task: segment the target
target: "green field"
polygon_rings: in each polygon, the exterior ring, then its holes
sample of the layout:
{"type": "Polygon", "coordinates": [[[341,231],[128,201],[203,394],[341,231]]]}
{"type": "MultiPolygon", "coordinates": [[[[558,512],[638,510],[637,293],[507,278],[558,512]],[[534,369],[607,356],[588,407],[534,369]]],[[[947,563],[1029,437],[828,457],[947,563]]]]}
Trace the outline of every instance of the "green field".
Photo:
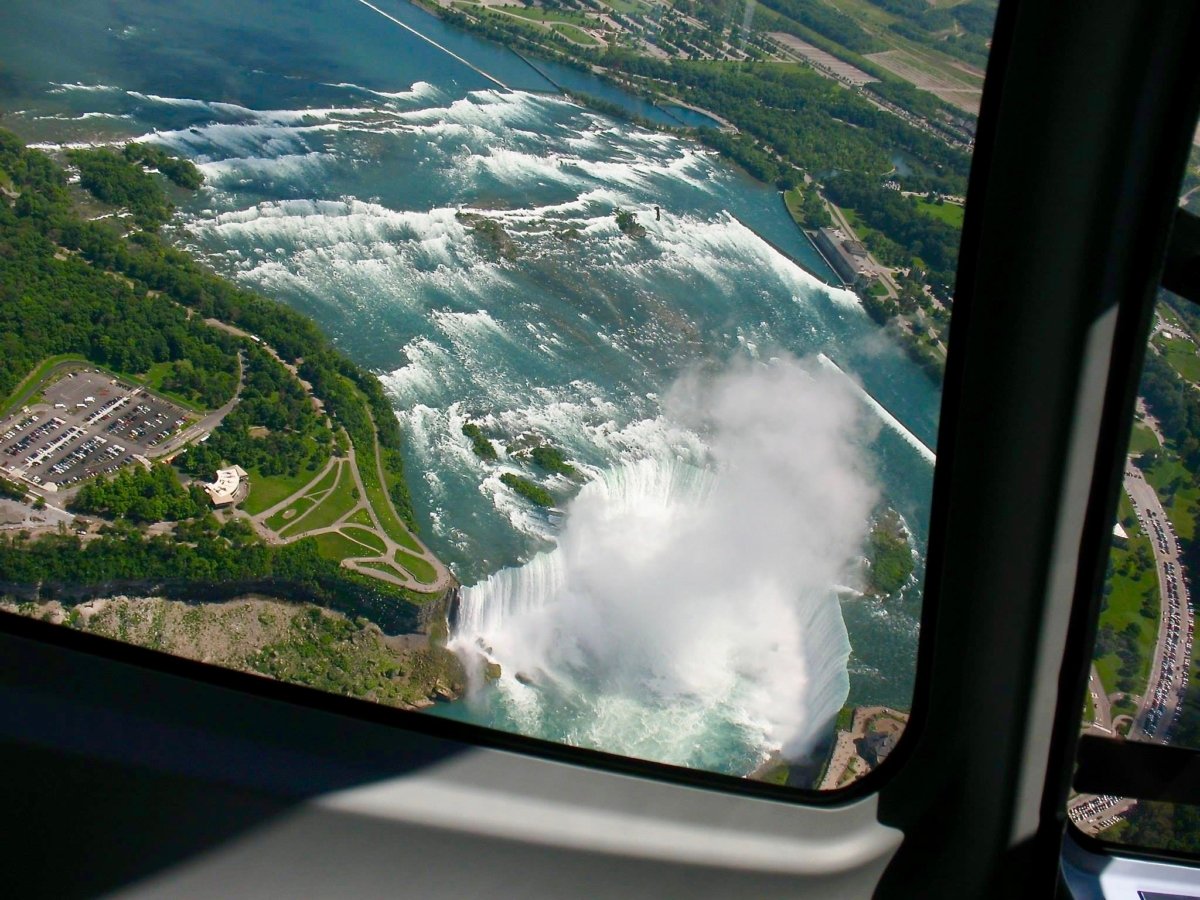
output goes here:
{"type": "Polygon", "coordinates": [[[424,559],[401,550],[396,553],[396,560],[402,567],[410,572],[418,581],[428,584],[433,583],[436,579],[436,569],[424,559]]]}
{"type": "Polygon", "coordinates": [[[965,207],[950,203],[936,204],[923,199],[917,199],[917,207],[923,213],[946,223],[957,229],[961,229],[965,213],[965,207]]]}
{"type": "Polygon", "coordinates": [[[1160,302],[1156,304],[1155,311],[1172,328],[1183,333],[1188,333],[1189,329],[1186,326],[1180,319],[1177,313],[1165,302],[1160,302]]]}
{"type": "Polygon", "coordinates": [[[321,556],[339,562],[344,559],[360,557],[370,555],[363,546],[337,532],[328,532],[313,537],[321,556]]]}
{"type": "Polygon", "coordinates": [[[1153,343],[1159,348],[1168,364],[1185,380],[1194,384],[1200,383],[1200,358],[1193,343],[1184,339],[1169,339],[1159,337],[1153,343]]]}
{"type": "Polygon", "coordinates": [[[407,580],[407,574],[393,566],[383,562],[363,562],[359,564],[362,568],[376,570],[393,576],[399,579],[407,580]]]}
{"type": "Polygon", "coordinates": [[[792,218],[798,226],[803,227],[803,217],[801,207],[801,193],[799,189],[794,188],[785,191],[783,195],[785,206],[792,218]]]}
{"type": "Polygon", "coordinates": [[[241,508],[252,515],[256,515],[270,508],[300,490],[314,478],[319,470],[311,470],[302,467],[296,475],[278,475],[264,476],[257,470],[249,471],[250,485],[250,492],[241,508]]]}
{"type": "Polygon", "coordinates": [[[357,455],[359,463],[359,473],[366,491],[366,499],[375,512],[385,533],[400,545],[419,552],[420,548],[398,517],[380,482],[374,453],[375,447],[360,449],[357,455]]]}
{"type": "Polygon", "coordinates": [[[386,546],[383,540],[373,531],[363,528],[352,526],[346,526],[341,529],[341,533],[364,545],[372,550],[377,554],[383,554],[386,550],[386,546]]]}
{"type": "Polygon", "coordinates": [[[285,530],[297,533],[313,530],[332,525],[352,510],[359,501],[354,495],[356,486],[348,464],[338,465],[339,477],[335,486],[317,506],[314,510],[302,519],[285,530]]]}
{"type": "Polygon", "coordinates": [[[842,207],[841,212],[857,235],[859,239],[865,241],[875,232],[871,228],[864,223],[861,218],[855,210],[848,208],[842,207]]]}
{"type": "Polygon", "coordinates": [[[1145,473],[1147,481],[1154,487],[1180,539],[1187,542],[1195,537],[1197,508],[1200,504],[1200,491],[1192,474],[1177,460],[1164,454],[1152,468],[1145,473]]]}
{"type": "Polygon", "coordinates": [[[554,29],[568,39],[582,45],[593,47],[600,46],[601,42],[599,41],[590,34],[571,24],[561,23],[555,23],[554,29]]]}
{"type": "Polygon", "coordinates": [[[830,0],[830,5],[841,10],[862,26],[869,26],[864,29],[873,34],[883,31],[890,25],[897,21],[898,16],[883,9],[879,6],[866,0],[830,0]]]}
{"type": "Polygon", "coordinates": [[[374,529],[374,522],[368,509],[364,508],[357,511],[347,519],[347,523],[362,525],[369,529],[374,529]]]}
{"type": "Polygon", "coordinates": [[[638,13],[646,13],[651,8],[647,5],[639,0],[602,0],[606,5],[618,12],[627,15],[638,13]]]}
{"type": "Polygon", "coordinates": [[[241,505],[242,509],[252,515],[257,515],[289,497],[301,489],[313,479],[319,470],[300,469],[295,475],[264,475],[257,468],[251,468],[248,472],[250,486],[248,495],[241,505]]]}
{"type": "MultiPolygon", "coordinates": [[[[1160,604],[1158,580],[1150,541],[1135,522],[1125,527],[1130,538],[1126,547],[1114,545],[1110,555],[1107,584],[1110,585],[1100,617],[1100,627],[1107,626],[1119,634],[1132,623],[1137,629],[1138,665],[1134,671],[1134,693],[1145,692],[1159,621],[1160,604]],[[1142,614],[1144,600],[1152,596],[1153,619],[1142,614]],[[1150,564],[1145,566],[1139,565],[1138,556],[1150,564]]],[[[1109,694],[1116,692],[1120,659],[1114,652],[1096,659],[1096,667],[1105,690],[1109,694]]],[[[1133,514],[1127,498],[1122,492],[1119,516],[1126,523],[1133,514]]]]}
{"type": "Polygon", "coordinates": [[[278,533],[302,515],[313,506],[316,501],[310,497],[306,496],[298,499],[270,517],[265,522],[266,526],[278,533]]]}
{"type": "MultiPolygon", "coordinates": [[[[278,532],[301,515],[320,499],[319,495],[333,487],[338,474],[339,467],[335,465],[321,477],[319,481],[293,502],[269,518],[265,523],[268,527],[278,532]]],[[[269,508],[273,503],[269,503],[263,508],[269,508]]],[[[248,500],[244,507],[250,505],[248,500]]]]}
{"type": "Polygon", "coordinates": [[[1139,455],[1150,450],[1158,449],[1159,445],[1155,434],[1147,425],[1135,423],[1132,430],[1128,453],[1132,455],[1139,455]]]}
{"type": "Polygon", "coordinates": [[[203,413],[209,411],[204,407],[199,405],[177,393],[164,389],[162,385],[164,380],[173,373],[175,366],[174,362],[161,362],[155,364],[141,376],[132,379],[167,398],[180,406],[197,413],[203,413]]]}
{"type": "Polygon", "coordinates": [[[50,357],[43,361],[18,385],[4,402],[0,415],[6,415],[13,409],[26,404],[41,380],[45,377],[52,368],[60,363],[72,361],[87,363],[86,358],[78,354],[63,354],[50,357]]]}
{"type": "Polygon", "coordinates": [[[496,11],[502,12],[539,22],[564,23],[579,25],[587,25],[594,24],[592,20],[581,13],[546,9],[540,7],[505,6],[489,8],[496,11]]]}

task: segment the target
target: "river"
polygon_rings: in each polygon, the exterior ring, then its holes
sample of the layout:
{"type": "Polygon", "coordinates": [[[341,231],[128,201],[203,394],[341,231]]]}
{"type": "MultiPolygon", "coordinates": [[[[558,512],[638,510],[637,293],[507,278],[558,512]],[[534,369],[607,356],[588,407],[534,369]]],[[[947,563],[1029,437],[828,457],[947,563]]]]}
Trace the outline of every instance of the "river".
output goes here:
{"type": "Polygon", "coordinates": [[[460,646],[486,648],[502,663],[502,679],[437,713],[652,758],[744,774],[774,748],[806,744],[842,700],[906,707],[911,699],[920,595],[915,586],[888,603],[839,592],[840,573],[818,563],[844,557],[861,520],[824,556],[813,551],[876,494],[902,512],[923,557],[933,470],[918,446],[935,444],[939,391],[868,318],[850,293],[828,289],[804,269],[826,272],[775,193],[692,141],[615,121],[563,100],[532,66],[504,49],[453,30],[414,6],[391,1],[317,0],[290,8],[263,0],[217,0],[203,4],[12,1],[0,11],[0,124],[45,147],[139,138],[197,161],[207,181],[195,197],[183,196],[169,235],[229,276],[314,317],[344,351],[381,375],[405,431],[410,480],[424,537],[470,589],[460,646]],[[548,477],[514,454],[529,439],[552,441],[582,471],[580,482],[548,477]],[[535,477],[559,494],[563,516],[533,509],[499,481],[505,471],[535,477]],[[459,211],[491,216],[512,237],[514,253],[499,254],[472,236],[459,211]],[[895,418],[887,423],[824,367],[810,362],[818,352],[833,360],[895,418]],[[502,450],[496,464],[477,460],[460,428],[469,419],[479,422],[502,450]],[[616,227],[615,209],[633,212],[646,237],[629,238],[616,227]],[[774,565],[774,556],[812,557],[814,566],[774,565]],[[709,413],[726,394],[742,398],[720,417],[709,413]],[[600,575],[614,569],[641,575],[640,581],[600,575]]]}

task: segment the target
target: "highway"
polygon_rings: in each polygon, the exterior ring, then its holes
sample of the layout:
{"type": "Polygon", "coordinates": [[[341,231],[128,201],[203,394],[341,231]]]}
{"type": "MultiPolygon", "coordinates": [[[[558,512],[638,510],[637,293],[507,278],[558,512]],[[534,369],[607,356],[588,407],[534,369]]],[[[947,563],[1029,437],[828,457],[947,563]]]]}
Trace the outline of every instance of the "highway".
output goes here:
{"type": "MultiPolygon", "coordinates": [[[[1176,722],[1190,667],[1194,620],[1174,529],[1154,489],[1128,460],[1123,483],[1143,531],[1150,539],[1155,562],[1160,602],[1159,624],[1147,688],[1141,697],[1128,734],[1129,739],[1168,743],[1176,722]]],[[[1098,834],[1129,813],[1137,801],[1124,798],[1084,794],[1073,797],[1068,805],[1068,816],[1077,827],[1088,834],[1098,834]]],[[[1096,714],[1085,731],[1112,736],[1113,726],[1110,700],[1093,664],[1088,687],[1096,714]]]]}
{"type": "Polygon", "coordinates": [[[1179,545],[1172,526],[1153,487],[1147,483],[1141,473],[1130,463],[1126,468],[1124,486],[1146,534],[1150,538],[1157,570],[1161,606],[1159,629],[1150,670],[1149,684],[1141,699],[1129,735],[1131,739],[1167,742],[1174,725],[1183,693],[1186,688],[1191,659],[1194,619],[1179,554],[1179,545]]]}

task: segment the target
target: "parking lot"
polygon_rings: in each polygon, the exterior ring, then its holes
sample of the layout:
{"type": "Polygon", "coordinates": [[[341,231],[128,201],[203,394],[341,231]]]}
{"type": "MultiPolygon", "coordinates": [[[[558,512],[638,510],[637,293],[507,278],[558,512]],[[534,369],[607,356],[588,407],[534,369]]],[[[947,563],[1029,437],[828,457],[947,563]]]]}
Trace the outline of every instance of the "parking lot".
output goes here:
{"type": "Polygon", "coordinates": [[[68,373],[44,388],[42,400],[0,420],[0,467],[10,476],[52,489],[68,489],[97,474],[109,474],[134,461],[135,456],[153,457],[160,446],[189,422],[185,410],[132,384],[121,382],[97,370],[79,370],[68,373]]]}

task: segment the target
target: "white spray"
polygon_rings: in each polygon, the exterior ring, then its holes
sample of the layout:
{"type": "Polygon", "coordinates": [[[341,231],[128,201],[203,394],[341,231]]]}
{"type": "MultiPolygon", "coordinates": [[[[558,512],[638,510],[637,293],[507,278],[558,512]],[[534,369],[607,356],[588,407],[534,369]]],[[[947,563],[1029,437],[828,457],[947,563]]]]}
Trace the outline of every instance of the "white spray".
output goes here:
{"type": "Polygon", "coordinates": [[[849,642],[834,589],[860,554],[869,516],[878,496],[863,450],[878,426],[840,376],[821,367],[787,359],[764,364],[739,363],[718,378],[689,377],[674,387],[665,404],[666,414],[706,436],[712,460],[702,468],[678,459],[652,459],[624,465],[588,484],[572,503],[557,547],[519,568],[503,570],[465,592],[453,645],[468,658],[482,653],[502,667],[498,688],[516,725],[528,733],[672,763],[714,765],[715,742],[732,740],[766,752],[804,753],[847,698],[849,642]]]}

